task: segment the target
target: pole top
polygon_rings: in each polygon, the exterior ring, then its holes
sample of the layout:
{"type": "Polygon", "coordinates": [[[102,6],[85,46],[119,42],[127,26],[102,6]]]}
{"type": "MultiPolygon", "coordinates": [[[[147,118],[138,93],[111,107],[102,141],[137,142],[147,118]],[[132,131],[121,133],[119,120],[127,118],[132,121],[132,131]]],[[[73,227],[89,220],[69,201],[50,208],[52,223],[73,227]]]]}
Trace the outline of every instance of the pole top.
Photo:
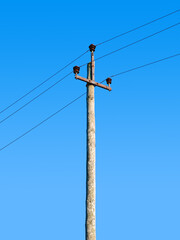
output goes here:
{"type": "Polygon", "coordinates": [[[109,86],[112,82],[112,79],[111,78],[107,78],[106,81],[109,86]]]}
{"type": "Polygon", "coordinates": [[[80,67],[78,66],[74,66],[73,69],[74,74],[79,74],[80,71],[80,67]]]}
{"type": "Polygon", "coordinates": [[[94,53],[96,46],[97,45],[91,44],[89,47],[90,51],[92,52],[93,51],[94,53]]]}

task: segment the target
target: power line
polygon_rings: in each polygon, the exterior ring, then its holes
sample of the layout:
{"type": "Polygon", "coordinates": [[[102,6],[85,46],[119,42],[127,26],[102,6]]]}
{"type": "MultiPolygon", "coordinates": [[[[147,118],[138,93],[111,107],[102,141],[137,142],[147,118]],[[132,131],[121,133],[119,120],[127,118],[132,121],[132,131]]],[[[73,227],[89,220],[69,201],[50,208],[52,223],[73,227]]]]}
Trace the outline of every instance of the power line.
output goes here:
{"type": "Polygon", "coordinates": [[[1,109],[0,114],[4,112],[17,103],[27,96],[31,93],[33,92],[41,86],[47,82],[52,78],[58,74],[69,66],[77,60],[86,54],[89,50],[88,50],[82,54],[70,62],[62,68],[48,78],[39,84],[35,87],[33,88],[21,97],[19,98],[15,101],[6,107],[2,110],[1,109]]]}
{"type": "MultiPolygon", "coordinates": [[[[112,54],[127,48],[136,44],[150,38],[163,32],[179,25],[180,25],[180,22],[177,23],[161,30],[145,37],[138,40],[122,47],[106,54],[99,57],[94,60],[97,61],[112,54]]],[[[86,63],[82,65],[79,67],[83,67],[89,63],[86,63]]]]}
{"type": "MultiPolygon", "coordinates": [[[[8,106],[2,110],[1,109],[0,114],[7,110],[14,105],[24,98],[37,89],[48,81],[66,68],[74,62],[86,54],[89,50],[88,50],[73,60],[55,73],[45,80],[35,87],[18,99],[8,106]]],[[[116,36],[100,43],[95,46],[97,46],[101,45],[114,39],[122,36],[139,29],[143,27],[153,23],[167,17],[176,13],[180,12],[180,9],[177,9],[177,10],[163,16],[153,20],[149,22],[135,28],[123,33],[116,36]]],[[[176,26],[180,24],[178,23],[176,24],[171,26],[158,32],[144,38],[132,43],[125,46],[121,48],[109,53],[102,56],[96,59],[96,61],[100,59],[116,52],[128,47],[146,39],[164,31],[176,26]]],[[[6,118],[1,121],[0,122],[1,123],[17,112],[21,109],[25,107],[23,106],[21,106],[23,107],[11,114],[6,118]]],[[[86,65],[87,64],[84,64],[80,66],[82,67],[86,65]]],[[[29,103],[25,104],[26,105],[30,104],[29,103]]]]}
{"type": "Polygon", "coordinates": [[[72,101],[60,109],[56,112],[45,119],[38,124],[33,127],[29,130],[12,141],[10,142],[6,145],[0,149],[0,151],[4,150],[6,148],[20,139],[35,129],[41,125],[45,122],[52,118],[53,117],[66,108],[71,105],[85,95],[87,93],[83,93],[83,94],[76,98],[72,101]]]}
{"type": "Polygon", "coordinates": [[[152,34],[145,37],[134,42],[124,46],[118,49],[104,55],[94,60],[97,61],[103,58],[119,51],[129,47],[145,40],[154,36],[163,32],[179,25],[180,23],[179,21],[178,23],[177,23],[166,28],[152,34]]]}
{"type": "Polygon", "coordinates": [[[17,113],[24,108],[34,101],[42,95],[48,91],[59,83],[66,78],[71,74],[73,73],[72,71],[70,72],[62,78],[57,81],[49,87],[33,98],[29,101],[13,112],[6,117],[4,119],[0,120],[0,124],[1,124],[17,113]]]}
{"type": "Polygon", "coordinates": [[[167,14],[163,16],[153,20],[144,24],[134,28],[126,32],[120,34],[116,36],[102,42],[98,44],[95,45],[98,46],[106,43],[120,37],[132,32],[144,27],[151,24],[155,22],[163,19],[167,17],[176,13],[180,12],[180,9],[177,9],[177,10],[167,14]]]}
{"type": "MultiPolygon", "coordinates": [[[[109,77],[111,78],[121,75],[125,74],[129,72],[130,72],[146,67],[160,62],[173,58],[180,56],[180,53],[176,53],[178,54],[175,54],[171,56],[166,57],[152,62],[139,66],[138,66],[134,68],[129,69],[125,71],[112,75],[109,77]]],[[[106,81],[106,80],[106,79],[101,82],[102,83],[106,81]]]]}
{"type": "MultiPolygon", "coordinates": [[[[66,108],[71,105],[85,95],[87,93],[84,93],[82,94],[78,97],[73,100],[63,107],[57,111],[56,112],[45,119],[38,124],[33,127],[29,130],[23,134],[16,138],[12,141],[10,142],[6,145],[1,148],[0,151],[4,150],[6,148],[17,141],[22,138],[29,133],[53,117],[66,108]]],[[[163,61],[167,60],[174,57],[180,56],[180,53],[161,59],[157,60],[153,62],[142,65],[125,71],[119,73],[111,76],[112,77],[113,77],[130,72],[147,66],[163,61]]],[[[105,81],[104,79],[101,83],[105,81]]]]}
{"type": "MultiPolygon", "coordinates": [[[[104,55],[94,60],[97,61],[103,58],[119,51],[129,47],[138,43],[147,39],[156,35],[172,28],[179,25],[180,23],[179,21],[178,23],[177,23],[166,28],[152,34],[136,41],[127,45],[124,46],[118,49],[104,55]]],[[[18,109],[6,117],[2,120],[1,119],[0,124],[2,123],[18,112],[22,109],[28,105],[43,94],[53,87],[61,81],[63,80],[61,79],[41,93],[28,102],[18,109]]],[[[87,51],[81,55],[77,58],[67,65],[65,67],[69,66],[70,64],[82,56],[86,53],[89,51],[87,51]]],[[[87,63],[80,66],[81,67],[85,66],[87,63]]],[[[67,76],[71,74],[70,73],[63,78],[63,79],[67,76]]],[[[7,109],[11,106],[12,106],[12,103],[9,107],[5,108],[7,109]]],[[[15,103],[14,101],[13,106],[15,103]]],[[[2,112],[1,110],[0,114],[2,112]]]]}
{"type": "Polygon", "coordinates": [[[52,85],[36,96],[22,106],[12,113],[10,114],[6,117],[0,121],[0,125],[2,123],[14,115],[21,110],[27,106],[42,95],[55,86],[71,74],[72,74],[72,71],[66,75],[62,78],[60,79],[52,85]]]}

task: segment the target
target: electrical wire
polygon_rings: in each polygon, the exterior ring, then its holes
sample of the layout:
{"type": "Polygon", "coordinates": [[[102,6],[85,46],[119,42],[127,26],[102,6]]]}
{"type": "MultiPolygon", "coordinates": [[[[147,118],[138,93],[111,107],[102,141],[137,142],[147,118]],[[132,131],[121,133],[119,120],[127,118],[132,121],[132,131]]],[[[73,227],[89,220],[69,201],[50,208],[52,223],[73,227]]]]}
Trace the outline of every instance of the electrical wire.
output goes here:
{"type": "MultiPolygon", "coordinates": [[[[138,66],[134,68],[129,69],[125,71],[115,74],[110,76],[110,78],[113,78],[120,75],[126,74],[126,73],[130,72],[146,67],[160,62],[173,58],[180,56],[180,53],[178,53],[173,55],[157,60],[140,66],[138,66]]],[[[100,82],[102,83],[106,81],[106,79],[102,81],[100,82]]]]}
{"type": "Polygon", "coordinates": [[[10,114],[6,117],[0,121],[0,125],[2,123],[14,115],[21,110],[27,106],[42,95],[48,91],[59,83],[66,78],[71,74],[72,74],[72,71],[66,75],[62,78],[57,81],[49,87],[39,94],[26,103],[22,106],[12,113],[10,114]]]}
{"type": "MultiPolygon", "coordinates": [[[[69,66],[74,62],[86,54],[89,50],[88,50],[73,60],[55,73],[45,80],[29,91],[21,97],[8,106],[4,108],[4,109],[0,111],[0,114],[4,112],[14,105],[27,96],[34,91],[47,82],[52,78],[69,66]]],[[[165,15],[139,26],[128,31],[111,38],[100,43],[95,45],[98,46],[104,44],[117,38],[127,34],[131,32],[135,31],[141,28],[151,24],[155,22],[165,18],[176,13],[180,12],[180,9],[178,9],[165,15]]],[[[96,59],[96,61],[104,57],[114,53],[128,47],[146,39],[152,36],[152,35],[151,35],[147,37],[147,38],[139,40],[133,43],[123,47],[119,49],[107,54],[96,59]]],[[[154,34],[153,35],[154,37],[154,35],[166,30],[169,29],[169,28],[168,28],[154,34]]],[[[15,113],[8,115],[7,119],[11,116],[15,114],[15,113]]],[[[82,67],[86,65],[87,64],[84,64],[80,66],[82,67]]],[[[5,119],[0,122],[0,123],[6,120],[6,117],[5,119]]],[[[170,27],[174,27],[174,25],[170,27]]],[[[29,104],[28,102],[27,106],[29,104]]],[[[23,106],[22,108],[24,108],[23,106]]],[[[17,111],[19,111],[18,109],[17,111]]]]}
{"type": "Polygon", "coordinates": [[[9,105],[2,110],[1,109],[0,114],[4,112],[9,109],[9,108],[13,106],[17,103],[23,99],[31,93],[33,92],[41,86],[47,82],[52,78],[58,74],[69,66],[77,60],[86,54],[89,50],[88,50],[82,54],[70,62],[62,68],[48,78],[33,88],[25,94],[9,105]]]}
{"type": "MultiPolygon", "coordinates": [[[[179,21],[178,23],[177,23],[166,28],[152,34],[145,37],[134,42],[124,46],[118,49],[104,55],[100,57],[95,59],[95,61],[97,61],[112,54],[129,47],[143,41],[156,35],[161,33],[174,27],[179,25],[180,23],[179,21]]],[[[22,109],[28,105],[43,94],[56,85],[61,81],[63,80],[61,79],[41,93],[35,97],[18,109],[6,117],[2,120],[1,119],[0,124],[2,123],[18,112],[22,109]]],[[[86,65],[87,63],[80,66],[81,67],[82,67],[86,65]]],[[[64,77],[63,79],[67,76],[71,74],[70,72],[69,74],[64,77]]],[[[83,55],[87,52],[89,51],[86,51],[83,55]]],[[[82,56],[81,54],[80,56],[82,56]]]]}
{"type": "MultiPolygon", "coordinates": [[[[122,47],[106,54],[99,57],[94,60],[97,61],[101,59],[117,52],[127,48],[136,44],[152,37],[161,33],[170,29],[179,25],[180,25],[180,22],[177,23],[172,25],[168,27],[154,33],[138,40],[122,47]]],[[[86,64],[83,64],[79,67],[83,67],[89,63],[84,63],[86,64]]]]}
{"type": "Polygon", "coordinates": [[[136,44],[150,38],[154,36],[170,29],[179,25],[180,25],[180,22],[177,23],[161,30],[145,37],[138,40],[122,47],[118,49],[108,53],[100,57],[95,59],[95,61],[97,61],[101,59],[117,52],[124,49],[136,44]]]}
{"type": "MultiPolygon", "coordinates": [[[[57,81],[49,87],[33,98],[29,101],[13,112],[6,117],[4,119],[0,120],[0,124],[1,124],[17,113],[24,108],[34,101],[42,95],[48,91],[59,83],[66,78],[71,74],[73,73],[72,71],[70,72],[62,78],[57,81]]],[[[85,63],[84,67],[86,65],[85,63]]]]}
{"type": "Polygon", "coordinates": [[[70,102],[60,109],[53,114],[48,117],[42,121],[38,124],[33,127],[29,130],[12,141],[10,142],[6,145],[0,149],[0,151],[4,150],[6,148],[20,139],[35,129],[50,119],[66,108],[71,105],[85,95],[87,93],[84,93],[82,94],[78,97],[74,99],[74,100],[70,102]]]}
{"type": "Polygon", "coordinates": [[[100,43],[96,44],[96,46],[99,46],[106,43],[111,41],[122,36],[127,35],[127,34],[135,31],[146,26],[151,24],[155,22],[163,19],[167,17],[176,13],[180,12],[180,9],[178,9],[174,11],[167,14],[163,16],[153,20],[144,24],[134,28],[126,32],[120,34],[116,36],[104,41],[100,43]]]}
{"type": "MultiPolygon", "coordinates": [[[[57,111],[56,112],[45,119],[38,124],[33,127],[32,128],[10,142],[6,145],[1,148],[0,151],[4,150],[6,148],[17,141],[22,138],[29,133],[53,117],[63,110],[71,105],[78,100],[83,97],[86,93],[84,93],[82,94],[78,97],[73,100],[57,111]]],[[[139,69],[156,63],[167,60],[174,57],[180,56],[180,53],[161,59],[157,60],[153,62],[142,65],[125,71],[112,75],[111,77],[115,77],[119,75],[123,74],[139,69]]],[[[105,81],[104,79],[101,83],[105,81]]]]}

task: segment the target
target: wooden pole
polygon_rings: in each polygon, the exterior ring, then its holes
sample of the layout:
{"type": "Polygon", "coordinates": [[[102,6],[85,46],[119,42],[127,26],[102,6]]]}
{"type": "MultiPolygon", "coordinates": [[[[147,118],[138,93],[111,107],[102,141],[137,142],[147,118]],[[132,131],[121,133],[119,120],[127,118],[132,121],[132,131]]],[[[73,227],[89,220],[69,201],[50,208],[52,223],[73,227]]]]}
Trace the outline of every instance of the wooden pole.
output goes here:
{"type": "MultiPolygon", "coordinates": [[[[86,188],[86,240],[96,240],[96,190],[95,169],[95,108],[94,89],[94,85],[88,83],[87,86],[87,167],[86,188]]],[[[87,78],[92,80],[92,81],[96,80],[94,78],[94,69],[95,65],[94,60],[94,53],[95,52],[91,51],[91,63],[88,64],[88,74],[87,78]]]]}
{"type": "Polygon", "coordinates": [[[73,71],[75,75],[75,78],[83,81],[87,83],[87,139],[87,156],[86,191],[86,227],[85,231],[86,235],[86,240],[96,240],[96,178],[95,169],[96,159],[95,152],[96,148],[95,143],[95,105],[94,90],[95,86],[103,88],[110,91],[112,90],[110,86],[112,79],[107,77],[106,81],[108,86],[102,84],[95,81],[95,69],[94,52],[96,48],[96,45],[92,44],[89,47],[91,54],[91,62],[87,66],[87,79],[83,77],[78,76],[80,70],[80,66],[74,66],[73,71]]]}

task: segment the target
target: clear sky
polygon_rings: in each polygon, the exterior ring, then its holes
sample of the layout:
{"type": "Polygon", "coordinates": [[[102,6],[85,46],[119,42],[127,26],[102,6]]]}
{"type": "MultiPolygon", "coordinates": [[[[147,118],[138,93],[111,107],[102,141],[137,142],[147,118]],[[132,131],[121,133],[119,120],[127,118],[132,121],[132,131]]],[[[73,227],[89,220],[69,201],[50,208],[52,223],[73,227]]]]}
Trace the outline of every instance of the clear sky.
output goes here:
{"type": "MultiPolygon", "coordinates": [[[[97,239],[106,240],[112,239],[135,240],[180,240],[180,234],[180,146],[180,57],[179,57],[114,78],[112,85],[113,91],[110,93],[102,89],[96,89],[96,95],[97,195],[97,239]]],[[[0,240],[47,240],[74,239],[83,240],[85,236],[85,192],[86,158],[86,101],[84,97],[26,136],[12,145],[0,152],[0,240]]],[[[97,44],[102,41],[166,14],[179,8],[179,1],[119,1],[115,0],[109,1],[20,1],[0,1],[0,77],[1,81],[0,94],[0,110],[8,105],[85,51],[91,43],[97,44]]],[[[0,125],[0,147],[2,147],[78,96],[86,90],[85,83],[78,81],[71,75],[21,111],[0,125]]],[[[180,28],[179,26],[96,62],[96,81],[100,81],[113,74],[175,54],[180,52],[180,28]]],[[[98,47],[95,53],[96,58],[180,21],[180,13],[98,47]]],[[[0,116],[2,119],[72,70],[73,64],[35,92],[0,116]]],[[[89,61],[91,57],[87,54],[75,64],[81,65],[89,61]]],[[[81,75],[86,77],[86,69],[82,69],[81,75]]]]}

